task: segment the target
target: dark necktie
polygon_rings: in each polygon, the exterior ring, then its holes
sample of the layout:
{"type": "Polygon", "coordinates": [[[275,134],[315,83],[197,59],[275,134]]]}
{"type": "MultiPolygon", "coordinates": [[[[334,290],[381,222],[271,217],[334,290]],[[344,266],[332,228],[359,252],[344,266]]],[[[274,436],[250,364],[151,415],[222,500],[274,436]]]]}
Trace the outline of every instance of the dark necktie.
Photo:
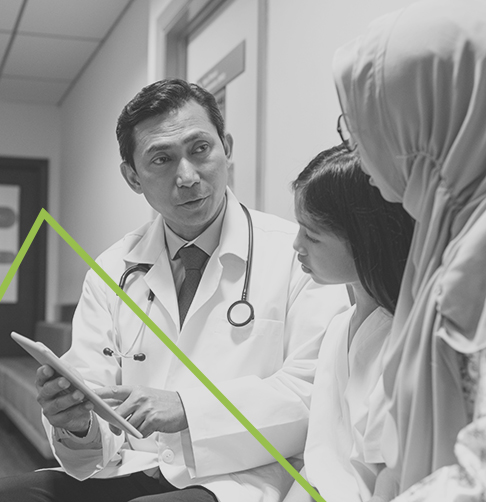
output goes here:
{"type": "Polygon", "coordinates": [[[195,294],[202,275],[201,273],[201,269],[206,262],[209,256],[202,250],[194,245],[181,248],[178,253],[183,265],[185,269],[185,278],[179,292],[178,298],[180,321],[181,328],[195,294]]]}

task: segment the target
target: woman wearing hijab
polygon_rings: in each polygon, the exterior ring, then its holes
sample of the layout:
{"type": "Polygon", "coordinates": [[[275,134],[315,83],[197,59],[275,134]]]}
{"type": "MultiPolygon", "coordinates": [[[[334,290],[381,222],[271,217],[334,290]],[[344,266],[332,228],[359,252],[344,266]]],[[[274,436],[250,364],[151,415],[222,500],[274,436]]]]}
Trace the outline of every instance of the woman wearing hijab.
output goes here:
{"type": "Polygon", "coordinates": [[[337,51],[334,62],[335,79],[343,114],[340,125],[349,129],[348,146],[359,150],[363,166],[388,201],[401,203],[417,222],[385,360],[384,385],[390,404],[382,445],[384,458],[395,474],[402,492],[441,467],[455,463],[454,446],[459,431],[472,421],[477,394],[479,355],[486,345],[486,2],[482,0],[425,0],[374,21],[362,37],[337,51]]]}

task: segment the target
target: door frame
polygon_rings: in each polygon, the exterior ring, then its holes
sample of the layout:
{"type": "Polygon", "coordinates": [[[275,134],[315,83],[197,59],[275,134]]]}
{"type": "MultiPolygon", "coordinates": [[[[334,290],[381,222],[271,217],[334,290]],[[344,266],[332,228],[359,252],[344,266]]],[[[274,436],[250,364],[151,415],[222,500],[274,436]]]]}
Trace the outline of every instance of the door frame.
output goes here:
{"type": "MultiPolygon", "coordinates": [[[[159,15],[157,21],[157,42],[155,54],[155,74],[157,79],[176,77],[185,79],[187,75],[187,48],[189,40],[202,30],[227,7],[231,4],[233,0],[172,0],[166,8],[159,15]]],[[[255,126],[256,142],[256,150],[255,209],[265,211],[265,188],[266,178],[265,173],[267,117],[266,97],[267,93],[267,62],[269,18],[269,0],[258,0],[258,13],[257,42],[258,46],[257,63],[257,118],[255,126]]]]}

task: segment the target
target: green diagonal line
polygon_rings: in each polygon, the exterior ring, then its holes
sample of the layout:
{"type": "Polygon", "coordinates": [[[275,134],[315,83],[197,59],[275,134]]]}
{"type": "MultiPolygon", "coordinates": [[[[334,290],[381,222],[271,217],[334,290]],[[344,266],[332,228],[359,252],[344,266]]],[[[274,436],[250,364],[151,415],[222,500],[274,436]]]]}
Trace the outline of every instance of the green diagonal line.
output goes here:
{"type": "Polygon", "coordinates": [[[317,502],[326,502],[323,498],[307,481],[250,422],[199,369],[163,332],[116,283],[82,248],[62,227],[46,210],[42,209],[34,223],[0,287],[0,302],[44,220],[49,224],[70,247],[80,256],[139,318],[206,387],[253,436],[308,493],[317,502]]]}

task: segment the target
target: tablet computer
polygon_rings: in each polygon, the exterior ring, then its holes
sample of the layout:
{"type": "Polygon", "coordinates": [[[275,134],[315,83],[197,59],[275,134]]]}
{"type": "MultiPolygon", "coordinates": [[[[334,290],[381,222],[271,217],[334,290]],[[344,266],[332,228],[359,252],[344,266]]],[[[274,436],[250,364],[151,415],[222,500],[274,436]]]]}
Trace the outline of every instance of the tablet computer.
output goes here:
{"type": "Polygon", "coordinates": [[[104,401],[90,388],[86,384],[78,375],[46,346],[42,342],[34,341],[13,331],[10,336],[42,365],[49,365],[60,375],[64,377],[90,401],[94,407],[93,411],[102,418],[115,426],[139,439],[144,437],[136,428],[120,415],[104,401]]]}

